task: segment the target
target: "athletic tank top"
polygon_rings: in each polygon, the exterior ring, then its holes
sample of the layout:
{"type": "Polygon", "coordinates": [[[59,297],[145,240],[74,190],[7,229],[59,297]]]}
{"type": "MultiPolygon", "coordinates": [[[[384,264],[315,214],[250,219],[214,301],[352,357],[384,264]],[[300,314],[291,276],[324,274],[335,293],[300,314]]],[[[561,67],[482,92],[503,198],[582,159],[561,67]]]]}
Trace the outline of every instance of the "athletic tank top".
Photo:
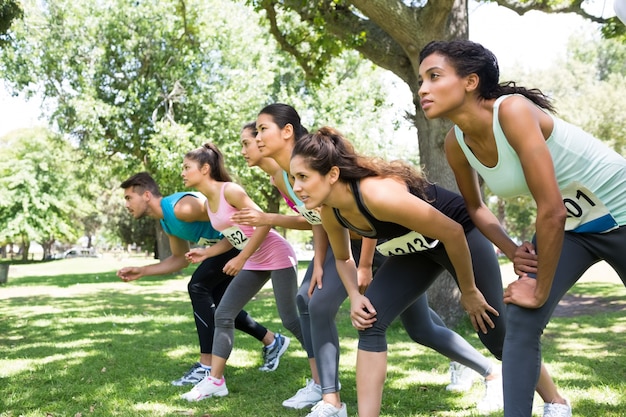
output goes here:
{"type": "MultiPolygon", "coordinates": [[[[261,270],[265,271],[282,269],[290,267],[295,267],[296,263],[295,252],[289,243],[272,228],[256,252],[247,260],[243,268],[247,270],[261,270]]],[[[218,208],[216,212],[212,212],[207,202],[207,211],[212,224],[218,230],[236,247],[240,250],[244,248],[255,229],[253,226],[242,225],[233,223],[230,218],[238,209],[230,205],[227,201],[224,195],[224,191],[230,183],[225,181],[220,190],[220,198],[218,208]]]]}
{"type": "Polygon", "coordinates": [[[214,229],[209,221],[202,221],[186,222],[178,219],[175,215],[174,209],[177,203],[185,196],[191,196],[200,199],[202,202],[206,200],[203,194],[195,192],[179,192],[163,198],[160,203],[163,213],[163,218],[160,223],[166,233],[191,242],[204,246],[214,244],[222,238],[221,233],[214,229]]]}
{"type": "MultiPolygon", "coordinates": [[[[554,127],[546,142],[553,161],[558,185],[568,212],[566,230],[577,232],[607,232],[620,225],[626,225],[626,205],[622,203],[626,190],[626,160],[599,140],[581,129],[547,113],[553,119],[554,127]]],[[[475,169],[494,193],[503,197],[530,194],[519,158],[509,143],[501,127],[498,116],[499,106],[509,95],[499,97],[495,102],[493,110],[493,129],[498,155],[498,161],[495,167],[486,167],[477,159],[465,143],[463,133],[456,125],[454,129],[457,141],[471,166],[475,169]]]]}
{"type": "MultiPolygon", "coordinates": [[[[352,181],[350,186],[360,213],[364,216],[372,229],[367,231],[358,228],[348,222],[341,214],[337,208],[332,208],[336,218],[341,225],[364,237],[379,239],[377,250],[387,256],[411,253],[434,248],[438,242],[422,235],[400,224],[380,220],[374,217],[365,205],[360,192],[360,181],[352,181]]],[[[409,189],[412,194],[425,201],[444,214],[460,224],[466,233],[472,230],[474,226],[465,207],[464,201],[461,196],[446,189],[433,184],[428,184],[424,191],[424,197],[417,190],[409,189]]]]}

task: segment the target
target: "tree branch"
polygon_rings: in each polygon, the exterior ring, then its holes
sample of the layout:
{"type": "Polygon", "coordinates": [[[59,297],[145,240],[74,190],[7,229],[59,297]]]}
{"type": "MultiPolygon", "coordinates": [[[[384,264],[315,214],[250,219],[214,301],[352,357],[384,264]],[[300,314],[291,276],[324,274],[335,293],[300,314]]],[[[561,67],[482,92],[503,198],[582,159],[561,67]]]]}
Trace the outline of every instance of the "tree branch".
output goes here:
{"type": "Polygon", "coordinates": [[[577,14],[591,21],[603,24],[607,23],[609,19],[593,15],[584,10],[582,7],[584,0],[567,0],[555,2],[554,0],[538,0],[530,1],[508,0],[483,0],[483,2],[492,2],[509,9],[521,15],[533,10],[540,11],[546,13],[572,13],[577,14]]]}

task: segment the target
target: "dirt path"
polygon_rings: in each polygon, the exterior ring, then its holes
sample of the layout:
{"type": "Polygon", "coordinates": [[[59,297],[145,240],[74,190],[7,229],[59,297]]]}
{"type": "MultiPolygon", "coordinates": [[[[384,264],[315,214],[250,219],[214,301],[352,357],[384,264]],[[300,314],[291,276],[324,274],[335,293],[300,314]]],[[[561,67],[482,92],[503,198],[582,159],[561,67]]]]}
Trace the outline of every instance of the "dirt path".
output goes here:
{"type": "MultiPolygon", "coordinates": [[[[621,311],[626,311],[626,300],[623,298],[626,293],[626,288],[614,297],[598,297],[594,296],[566,294],[555,310],[553,317],[573,317],[581,315],[588,315],[621,311]]],[[[604,282],[618,284],[622,283],[619,277],[611,267],[605,262],[599,262],[588,270],[578,282],[604,282]]],[[[513,272],[512,264],[506,264],[501,266],[501,270],[503,281],[505,286],[517,278],[513,272]]]]}

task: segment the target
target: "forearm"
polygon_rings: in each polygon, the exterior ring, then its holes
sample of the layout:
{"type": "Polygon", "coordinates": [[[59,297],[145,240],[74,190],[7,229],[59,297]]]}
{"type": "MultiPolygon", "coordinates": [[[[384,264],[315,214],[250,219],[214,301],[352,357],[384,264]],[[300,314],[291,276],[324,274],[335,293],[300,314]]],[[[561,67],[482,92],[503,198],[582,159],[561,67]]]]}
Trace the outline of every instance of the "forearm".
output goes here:
{"type": "Polygon", "coordinates": [[[518,245],[512,240],[501,225],[497,218],[484,204],[481,208],[473,212],[470,212],[470,216],[473,222],[483,235],[502,251],[512,262],[518,245]]]}
{"type": "Polygon", "coordinates": [[[233,248],[232,244],[228,240],[224,238],[217,243],[209,247],[204,248],[204,253],[208,258],[217,256],[227,252],[233,248]]]}
{"type": "Polygon", "coordinates": [[[564,235],[564,227],[565,221],[556,216],[548,214],[544,216],[538,215],[536,225],[536,238],[537,268],[535,297],[543,303],[548,297],[561,253],[564,235]]]}
{"type": "Polygon", "coordinates": [[[358,284],[357,275],[357,269],[354,260],[352,258],[344,260],[336,259],[336,265],[337,271],[349,297],[351,298],[356,295],[360,295],[358,284]]]}
{"type": "Polygon", "coordinates": [[[187,267],[190,263],[185,259],[184,255],[177,256],[173,255],[158,263],[144,266],[139,268],[142,276],[146,276],[163,275],[171,273],[176,272],[187,267]]]}
{"type": "Polygon", "coordinates": [[[312,228],[313,232],[314,266],[317,268],[322,268],[325,261],[326,254],[329,244],[328,236],[322,225],[314,225],[312,228]]]}
{"type": "Polygon", "coordinates": [[[303,216],[299,215],[287,215],[275,213],[265,213],[264,216],[268,225],[275,227],[281,227],[289,229],[300,230],[311,230],[312,228],[311,224],[307,222],[303,216]]]}
{"type": "Polygon", "coordinates": [[[249,259],[258,249],[261,245],[267,236],[272,227],[268,226],[259,226],[255,228],[255,229],[247,244],[245,246],[241,251],[241,252],[238,256],[245,260],[249,259]]]}
{"type": "Polygon", "coordinates": [[[377,239],[366,238],[362,238],[361,245],[361,249],[359,259],[358,269],[368,270],[371,271],[373,264],[373,260],[376,248],[377,239]]]}
{"type": "Polygon", "coordinates": [[[443,243],[447,253],[456,273],[460,290],[462,294],[467,294],[471,292],[477,291],[473,271],[471,256],[465,235],[460,225],[455,232],[448,235],[446,239],[443,243]]]}

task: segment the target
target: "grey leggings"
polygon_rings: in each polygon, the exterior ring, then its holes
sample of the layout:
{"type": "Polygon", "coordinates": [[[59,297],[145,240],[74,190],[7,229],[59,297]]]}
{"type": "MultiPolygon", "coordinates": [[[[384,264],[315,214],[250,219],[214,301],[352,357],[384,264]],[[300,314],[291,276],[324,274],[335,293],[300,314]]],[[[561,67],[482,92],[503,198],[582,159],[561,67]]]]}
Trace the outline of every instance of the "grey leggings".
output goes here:
{"type": "Polygon", "coordinates": [[[626,245],[626,225],[605,234],[578,234],[569,232],[565,233],[561,254],[548,299],[542,307],[537,309],[528,309],[511,304],[507,306],[507,318],[508,332],[505,339],[503,362],[504,417],[531,417],[535,386],[539,377],[541,361],[541,336],[556,306],[563,296],[578,280],[588,268],[599,261],[604,260],[613,267],[626,287],[626,257],[623,252],[626,245]]]}
{"type": "MultiPolygon", "coordinates": [[[[312,263],[310,264],[298,294],[298,302],[305,345],[309,358],[315,357],[323,393],[330,393],[339,391],[338,381],[339,344],[335,318],[337,312],[347,295],[336,269],[335,260],[330,248],[325,258],[322,290],[315,289],[310,300],[307,294],[312,272],[312,263]]],[[[488,375],[491,371],[491,362],[470,345],[465,339],[446,327],[440,317],[428,307],[427,296],[423,294],[402,309],[401,320],[411,339],[471,368],[483,376],[488,375]]],[[[486,262],[485,268],[500,280],[499,267],[494,255],[494,263],[486,262]]],[[[352,241],[354,258],[358,261],[360,250],[360,241],[352,241]]],[[[374,260],[374,268],[378,268],[387,258],[378,255],[374,260]]],[[[412,269],[410,276],[413,277],[420,269],[412,269]]],[[[499,297],[502,304],[502,289],[500,285],[499,297]]],[[[492,245],[483,238],[488,245],[493,255],[492,245]]],[[[502,347],[503,334],[498,343],[502,347]]],[[[377,272],[374,284],[379,278],[379,272],[377,272]]]]}
{"type": "MultiPolygon", "coordinates": [[[[386,329],[396,317],[421,298],[427,289],[444,270],[449,271],[456,280],[454,269],[443,246],[440,245],[434,249],[407,255],[389,257],[378,270],[375,278],[365,294],[376,309],[377,313],[377,320],[371,328],[359,332],[359,349],[372,352],[387,351],[386,329]]],[[[505,332],[505,316],[501,276],[498,262],[492,245],[476,228],[466,234],[471,253],[476,285],[484,296],[487,302],[499,312],[499,317],[491,316],[496,328],[488,330],[487,334],[477,332],[481,341],[496,358],[501,358],[505,332]]],[[[448,336],[431,336],[445,339],[434,341],[438,343],[448,343],[447,347],[458,349],[455,344],[465,342],[465,346],[473,350],[461,337],[448,330],[448,336]]],[[[489,373],[479,371],[462,358],[436,348],[425,342],[417,342],[432,347],[443,354],[469,366],[484,375],[489,373]]],[[[423,324],[424,318],[420,318],[419,323],[423,324]]],[[[403,324],[407,323],[403,314],[403,324]]]]}
{"type": "Polygon", "coordinates": [[[302,334],[297,309],[295,303],[297,288],[297,272],[294,267],[271,271],[264,271],[242,270],[231,282],[223,296],[215,312],[215,329],[212,354],[227,359],[233,349],[235,319],[246,303],[255,296],[271,276],[276,304],[283,326],[288,330],[303,344],[302,334]]]}

